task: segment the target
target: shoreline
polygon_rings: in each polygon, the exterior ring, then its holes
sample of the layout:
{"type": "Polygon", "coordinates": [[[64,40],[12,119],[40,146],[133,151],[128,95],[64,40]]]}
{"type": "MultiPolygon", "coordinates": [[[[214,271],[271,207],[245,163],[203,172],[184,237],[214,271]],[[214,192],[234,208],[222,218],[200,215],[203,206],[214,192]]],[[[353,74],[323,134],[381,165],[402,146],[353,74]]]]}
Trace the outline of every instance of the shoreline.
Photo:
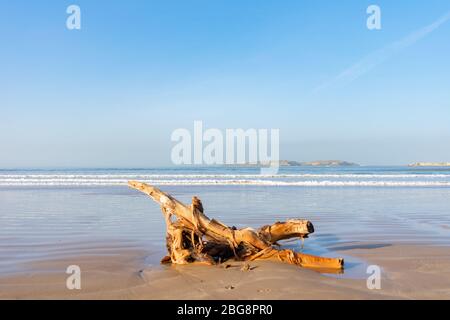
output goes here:
{"type": "Polygon", "coordinates": [[[450,246],[425,246],[398,244],[382,246],[372,242],[350,243],[346,246],[342,245],[335,252],[351,256],[382,267],[381,290],[368,290],[366,284],[366,278],[350,278],[324,275],[312,270],[272,261],[260,261],[250,262],[251,270],[241,271],[242,262],[229,262],[230,267],[191,265],[148,265],[149,255],[157,253],[143,250],[118,248],[116,252],[103,255],[87,255],[34,263],[31,267],[35,270],[13,275],[0,275],[0,299],[191,299],[286,299],[290,300],[301,299],[450,299],[450,246]],[[74,260],[80,265],[82,272],[82,290],[68,290],[65,285],[68,275],[64,271],[74,260]]]}
{"type": "MultiPolygon", "coordinates": [[[[214,186],[206,188],[199,186],[181,187],[169,186],[162,189],[185,203],[190,203],[192,196],[197,195],[202,199],[208,216],[238,228],[250,227],[257,228],[279,221],[302,218],[310,220],[317,231],[306,241],[303,252],[328,257],[344,257],[346,265],[344,275],[325,275],[309,270],[273,262],[251,262],[252,270],[243,272],[238,262],[229,268],[193,266],[162,266],[158,263],[165,253],[165,222],[160,208],[144,195],[138,194],[126,187],[102,187],[89,188],[1,188],[0,197],[4,214],[0,216],[0,299],[396,299],[425,298],[450,299],[450,277],[446,270],[450,270],[450,222],[447,212],[450,205],[450,189],[410,188],[275,188],[214,186]],[[374,263],[382,268],[382,290],[368,290],[366,286],[367,267],[374,263]],[[79,265],[82,272],[80,291],[66,289],[66,268],[71,265],[79,265]]],[[[284,243],[284,247],[300,251],[301,243],[297,240],[284,243]]],[[[370,174],[379,176],[380,172],[373,170],[370,174]]],[[[382,174],[394,174],[385,170],[382,174]]],[[[411,180],[421,180],[415,176],[411,180]]]]}

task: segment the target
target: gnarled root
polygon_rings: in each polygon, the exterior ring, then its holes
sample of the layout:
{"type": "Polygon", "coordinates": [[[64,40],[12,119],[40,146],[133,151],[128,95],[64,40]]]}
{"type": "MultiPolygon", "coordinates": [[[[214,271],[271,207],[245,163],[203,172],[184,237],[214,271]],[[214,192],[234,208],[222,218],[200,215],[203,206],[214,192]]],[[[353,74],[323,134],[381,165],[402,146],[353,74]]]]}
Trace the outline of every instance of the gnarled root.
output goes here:
{"type": "Polygon", "coordinates": [[[305,238],[315,231],[312,223],[307,220],[293,219],[286,221],[264,226],[256,231],[250,228],[237,229],[226,225],[216,220],[208,218],[204,213],[203,205],[200,199],[193,197],[191,206],[187,206],[171,196],[152,186],[136,181],[130,181],[129,186],[146,194],[160,205],[167,224],[167,235],[166,239],[168,254],[161,262],[165,263],[184,264],[196,262],[196,263],[213,264],[221,263],[231,258],[244,261],[262,259],[276,260],[304,267],[339,271],[343,269],[344,263],[343,259],[337,258],[325,258],[296,252],[292,250],[284,249],[280,250],[273,247],[278,241],[293,238],[305,238]],[[172,222],[172,217],[177,218],[172,222]]]}

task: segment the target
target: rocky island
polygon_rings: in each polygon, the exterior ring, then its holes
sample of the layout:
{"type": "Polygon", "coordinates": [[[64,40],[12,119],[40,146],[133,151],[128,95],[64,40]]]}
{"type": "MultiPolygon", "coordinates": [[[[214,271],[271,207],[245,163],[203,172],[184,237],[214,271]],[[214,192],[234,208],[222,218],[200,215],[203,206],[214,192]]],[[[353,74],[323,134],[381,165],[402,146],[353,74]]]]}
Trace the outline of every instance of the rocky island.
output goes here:
{"type": "MultiPolygon", "coordinates": [[[[352,166],[359,166],[359,164],[354,163],[345,161],[337,160],[320,160],[308,162],[302,162],[287,160],[282,160],[278,161],[278,166],[326,166],[331,167],[352,166]]],[[[265,163],[263,162],[259,164],[262,166],[267,166],[271,163],[265,163]]]]}
{"type": "Polygon", "coordinates": [[[301,162],[300,165],[301,166],[359,166],[358,164],[350,162],[337,160],[318,160],[320,161],[305,162],[301,162]]]}
{"type": "Polygon", "coordinates": [[[450,167],[450,162],[419,162],[408,165],[411,167],[450,167]]]}

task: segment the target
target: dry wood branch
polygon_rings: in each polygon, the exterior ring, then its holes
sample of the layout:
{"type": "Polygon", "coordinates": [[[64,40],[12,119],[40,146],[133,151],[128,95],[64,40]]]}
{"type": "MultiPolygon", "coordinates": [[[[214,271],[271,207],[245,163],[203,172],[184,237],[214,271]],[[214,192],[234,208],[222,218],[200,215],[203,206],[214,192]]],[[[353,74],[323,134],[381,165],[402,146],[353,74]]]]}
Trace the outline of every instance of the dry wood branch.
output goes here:
{"type": "Polygon", "coordinates": [[[273,247],[278,241],[293,238],[305,238],[314,231],[312,223],[307,220],[295,219],[264,226],[256,231],[250,228],[237,229],[226,225],[216,220],[208,218],[204,213],[202,202],[197,197],[193,197],[191,206],[187,206],[171,196],[152,186],[136,181],[129,181],[129,186],[146,194],[159,204],[165,217],[167,228],[166,242],[169,255],[163,258],[162,262],[171,262],[177,264],[184,264],[198,262],[209,264],[221,263],[231,258],[238,260],[272,259],[304,267],[337,270],[342,270],[344,262],[341,258],[325,258],[301,253],[286,249],[280,250],[273,247]],[[176,221],[171,221],[174,216],[176,221]]]}

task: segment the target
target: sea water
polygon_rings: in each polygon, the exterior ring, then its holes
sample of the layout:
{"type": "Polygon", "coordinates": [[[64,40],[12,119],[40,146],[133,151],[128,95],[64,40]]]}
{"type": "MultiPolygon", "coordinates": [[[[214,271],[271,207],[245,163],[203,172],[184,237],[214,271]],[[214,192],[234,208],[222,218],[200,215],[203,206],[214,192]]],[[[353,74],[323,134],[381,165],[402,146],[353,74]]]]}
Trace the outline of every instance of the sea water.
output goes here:
{"type": "MultiPolygon", "coordinates": [[[[259,167],[198,168],[106,169],[0,170],[0,273],[13,272],[38,261],[66,256],[107,254],[118,248],[147,248],[156,262],[164,252],[165,225],[158,205],[144,195],[126,185],[127,180],[139,180],[155,185],[186,203],[195,195],[202,199],[207,216],[239,228],[249,226],[257,228],[263,225],[292,218],[310,219],[316,230],[305,242],[303,252],[333,256],[348,249],[363,247],[368,243],[373,247],[402,243],[437,245],[450,245],[450,168],[380,167],[282,167],[277,175],[261,176],[259,167]]],[[[283,245],[298,250],[302,250],[300,241],[290,241],[283,245]]]]}

